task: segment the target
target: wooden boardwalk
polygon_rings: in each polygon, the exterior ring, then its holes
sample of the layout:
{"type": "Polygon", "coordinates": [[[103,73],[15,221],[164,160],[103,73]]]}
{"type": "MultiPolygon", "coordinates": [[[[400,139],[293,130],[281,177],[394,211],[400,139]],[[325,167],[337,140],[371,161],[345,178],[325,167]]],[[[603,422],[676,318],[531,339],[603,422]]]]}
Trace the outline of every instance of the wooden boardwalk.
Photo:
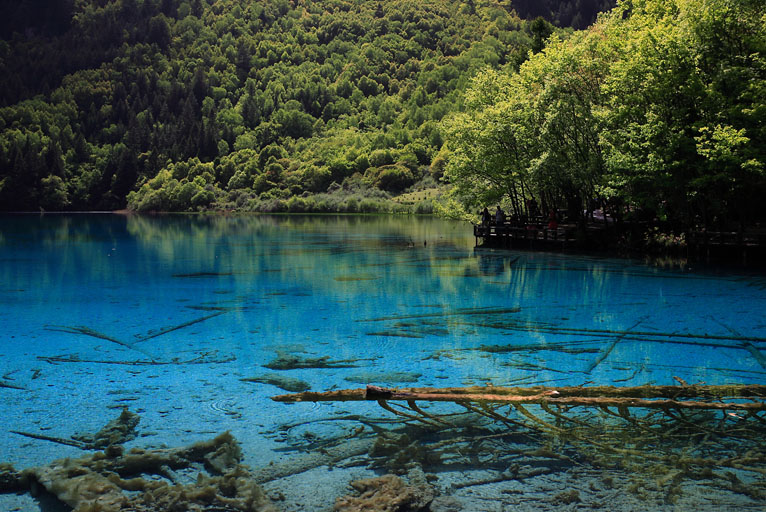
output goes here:
{"type": "Polygon", "coordinates": [[[574,247],[576,242],[574,225],[560,225],[555,229],[551,229],[544,225],[528,223],[523,225],[507,223],[495,224],[496,223],[474,225],[474,236],[476,240],[476,245],[482,244],[487,246],[520,249],[547,250],[564,250],[568,247],[574,247]]]}
{"type": "Polygon", "coordinates": [[[766,229],[760,228],[741,231],[706,231],[702,230],[690,232],[687,236],[688,256],[694,259],[702,261],[721,260],[733,261],[747,266],[766,267],[766,229]]]}
{"type": "MultiPolygon", "coordinates": [[[[602,222],[589,222],[584,226],[573,223],[562,223],[555,229],[548,228],[546,223],[538,222],[517,223],[507,222],[500,224],[493,223],[473,225],[473,232],[477,246],[546,251],[616,251],[617,239],[631,233],[633,240],[644,240],[648,225],[637,223],[633,224],[625,223],[606,225],[602,222]]],[[[660,248],[655,246],[638,246],[626,248],[626,254],[663,254],[705,262],[728,262],[749,266],[766,267],[766,229],[751,229],[743,232],[725,231],[692,231],[686,234],[685,243],[677,247],[660,248]]]]}

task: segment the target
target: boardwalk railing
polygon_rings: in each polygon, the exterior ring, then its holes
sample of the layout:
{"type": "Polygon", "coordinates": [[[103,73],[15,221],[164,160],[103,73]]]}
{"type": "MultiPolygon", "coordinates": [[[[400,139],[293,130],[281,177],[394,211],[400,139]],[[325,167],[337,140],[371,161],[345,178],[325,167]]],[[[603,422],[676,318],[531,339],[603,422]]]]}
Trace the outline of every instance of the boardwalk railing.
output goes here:
{"type": "Polygon", "coordinates": [[[649,226],[644,223],[623,223],[606,225],[600,222],[581,225],[570,223],[559,224],[555,229],[550,228],[541,218],[530,222],[510,222],[473,225],[473,229],[476,245],[517,249],[549,250],[554,251],[586,249],[591,250],[604,250],[615,249],[620,241],[624,239],[633,240],[636,245],[627,245],[624,249],[651,253],[666,252],[675,256],[704,261],[727,261],[751,265],[766,266],[766,228],[753,228],[743,231],[713,231],[695,230],[685,233],[685,237],[680,237],[679,245],[662,248],[641,244],[649,230],[649,226]]]}
{"type": "Polygon", "coordinates": [[[535,223],[515,224],[507,222],[500,224],[495,223],[474,225],[474,235],[476,239],[476,244],[479,245],[479,239],[485,245],[519,248],[562,249],[569,243],[574,242],[573,227],[562,225],[554,229],[535,223]]]}

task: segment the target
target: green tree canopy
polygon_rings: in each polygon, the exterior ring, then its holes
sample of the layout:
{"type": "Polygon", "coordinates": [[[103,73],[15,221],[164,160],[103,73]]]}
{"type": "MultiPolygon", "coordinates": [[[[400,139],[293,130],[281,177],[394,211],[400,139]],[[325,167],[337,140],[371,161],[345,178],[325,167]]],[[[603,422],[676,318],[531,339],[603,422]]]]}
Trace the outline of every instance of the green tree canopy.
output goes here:
{"type": "Polygon", "coordinates": [[[766,191],[764,121],[766,68],[763,56],[766,43],[766,7],[762,2],[731,0],[626,0],[588,29],[565,37],[554,35],[543,51],[533,56],[516,71],[486,71],[474,77],[466,94],[466,110],[444,121],[449,150],[446,174],[466,208],[502,201],[523,215],[528,200],[541,201],[545,207],[568,208],[573,214],[608,204],[615,213],[665,221],[680,229],[717,222],[751,223],[766,218],[759,204],[766,191]]]}

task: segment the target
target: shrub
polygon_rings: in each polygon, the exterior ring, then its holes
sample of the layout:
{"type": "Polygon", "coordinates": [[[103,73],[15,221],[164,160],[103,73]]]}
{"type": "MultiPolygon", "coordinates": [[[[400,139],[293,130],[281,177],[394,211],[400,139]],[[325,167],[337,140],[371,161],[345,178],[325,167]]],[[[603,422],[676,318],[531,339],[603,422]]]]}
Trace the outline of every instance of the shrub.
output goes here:
{"type": "Polygon", "coordinates": [[[192,197],[191,201],[191,205],[199,209],[200,208],[208,206],[215,200],[215,196],[212,191],[203,189],[198,192],[192,197]]]}
{"type": "Polygon", "coordinates": [[[227,190],[246,189],[250,189],[253,185],[253,181],[252,177],[248,175],[245,171],[241,170],[237,170],[229,180],[228,179],[227,190]]]}
{"type": "Polygon", "coordinates": [[[352,197],[346,201],[345,206],[345,211],[350,213],[354,213],[360,211],[359,208],[359,204],[356,198],[352,197]]]}
{"type": "Polygon", "coordinates": [[[376,180],[375,185],[380,189],[395,193],[400,192],[413,184],[415,179],[411,170],[404,166],[399,164],[392,166],[387,166],[381,169],[376,180]]]}
{"type": "Polygon", "coordinates": [[[303,170],[303,179],[302,177],[303,184],[307,190],[315,192],[326,191],[332,180],[332,172],[326,167],[321,167],[321,168],[311,165],[303,170]]]}
{"type": "Polygon", "coordinates": [[[369,156],[369,165],[372,167],[379,167],[387,165],[390,165],[394,163],[394,156],[389,149],[380,149],[372,152],[369,156]]]}
{"type": "Polygon", "coordinates": [[[415,208],[414,213],[419,214],[434,214],[434,207],[433,203],[430,199],[428,200],[424,200],[418,202],[415,208]]]}

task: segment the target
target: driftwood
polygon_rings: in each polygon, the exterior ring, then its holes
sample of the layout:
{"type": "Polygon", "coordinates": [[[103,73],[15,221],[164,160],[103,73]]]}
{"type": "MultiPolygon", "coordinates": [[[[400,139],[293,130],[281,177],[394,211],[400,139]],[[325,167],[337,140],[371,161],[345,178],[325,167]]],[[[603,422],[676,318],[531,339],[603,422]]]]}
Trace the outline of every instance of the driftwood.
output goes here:
{"type": "Polygon", "coordinates": [[[766,455],[762,441],[766,432],[766,385],[690,385],[678,378],[680,385],[623,387],[605,386],[579,387],[507,387],[479,386],[459,388],[384,388],[375,386],[326,392],[308,392],[272,397],[279,402],[371,400],[397,417],[413,436],[401,435],[399,441],[386,441],[383,433],[370,452],[374,466],[397,470],[414,461],[422,464],[425,470],[437,471],[446,467],[480,464],[494,475],[461,484],[457,488],[527,478],[582,465],[623,470],[626,482],[625,490],[644,488],[647,481],[654,482],[666,503],[674,503],[682,493],[682,483],[704,480],[709,484],[759,501],[766,500],[766,455]],[[429,408],[424,402],[452,403],[463,412],[455,414],[439,404],[429,408]],[[528,467],[541,470],[528,473],[518,469],[528,467]]]}
{"type": "Polygon", "coordinates": [[[766,385],[716,385],[644,386],[633,387],[594,386],[590,387],[509,387],[481,386],[458,388],[410,388],[394,389],[369,386],[364,389],[339,390],[324,392],[307,392],[271,397],[276,401],[290,403],[296,402],[386,400],[416,401],[475,402],[505,403],[514,405],[529,404],[568,406],[664,409],[671,408],[682,409],[735,410],[766,411],[766,385]],[[742,399],[750,399],[745,403],[742,399]]]}

